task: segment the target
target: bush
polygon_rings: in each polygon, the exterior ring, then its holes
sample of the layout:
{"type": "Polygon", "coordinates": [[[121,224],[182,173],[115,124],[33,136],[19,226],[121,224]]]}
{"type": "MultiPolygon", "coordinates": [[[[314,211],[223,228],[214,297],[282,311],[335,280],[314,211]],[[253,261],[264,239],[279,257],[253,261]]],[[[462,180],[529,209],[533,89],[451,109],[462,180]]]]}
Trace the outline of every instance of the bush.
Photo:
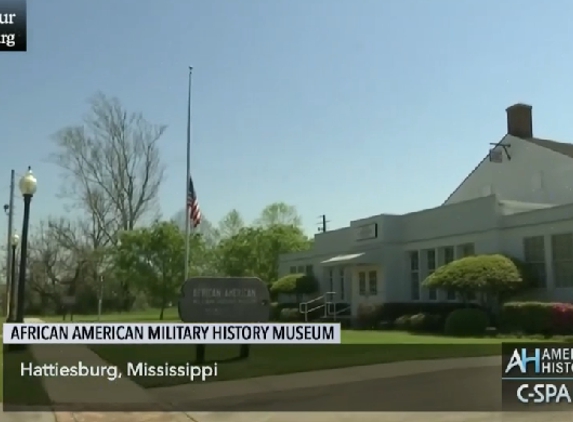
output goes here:
{"type": "Polygon", "coordinates": [[[410,328],[410,326],[412,315],[404,315],[397,318],[394,323],[394,327],[398,330],[404,331],[408,331],[410,328]]]}
{"type": "Polygon", "coordinates": [[[551,318],[553,330],[552,334],[559,335],[569,335],[573,334],[573,305],[568,303],[552,303],[551,310],[551,318]]]}
{"type": "Polygon", "coordinates": [[[503,305],[500,316],[500,327],[504,332],[515,333],[520,333],[528,335],[543,335],[547,336],[556,335],[566,335],[573,334],[573,305],[566,303],[524,302],[511,302],[503,305]]]}
{"type": "Polygon", "coordinates": [[[485,335],[488,325],[488,316],[483,310],[477,309],[460,309],[452,312],[447,318],[445,322],[445,335],[464,337],[462,336],[481,336],[485,335]]]}
{"type": "Polygon", "coordinates": [[[481,308],[478,304],[471,303],[467,304],[456,302],[395,302],[393,303],[385,303],[380,305],[380,319],[383,321],[394,321],[398,318],[404,315],[415,315],[421,313],[439,316],[443,321],[453,310],[468,308],[481,308]]]}
{"type": "Polygon", "coordinates": [[[319,291],[319,283],[315,276],[303,274],[290,274],[281,278],[271,285],[270,292],[274,295],[282,294],[299,295],[312,294],[319,291]]]}
{"type": "Polygon", "coordinates": [[[282,307],[281,307],[279,303],[273,302],[275,303],[271,303],[269,313],[270,311],[270,315],[269,317],[270,321],[279,321],[280,319],[280,315],[282,307]]]}
{"type": "Polygon", "coordinates": [[[357,324],[357,328],[362,329],[375,329],[379,325],[380,319],[380,314],[381,304],[359,304],[357,311],[357,316],[356,320],[357,324]]]}
{"type": "Polygon", "coordinates": [[[424,281],[424,286],[441,289],[450,290],[464,294],[485,292],[498,298],[527,287],[524,282],[521,271],[515,260],[498,254],[493,255],[482,255],[466,257],[452,262],[439,268],[424,281]]]}
{"type": "Polygon", "coordinates": [[[301,321],[301,315],[298,308],[283,308],[280,312],[280,318],[279,318],[281,322],[297,322],[301,321]]]}
{"type": "Polygon", "coordinates": [[[442,317],[438,315],[434,315],[426,313],[418,313],[418,314],[411,316],[409,322],[409,330],[416,332],[443,332],[443,321],[442,317]]]}

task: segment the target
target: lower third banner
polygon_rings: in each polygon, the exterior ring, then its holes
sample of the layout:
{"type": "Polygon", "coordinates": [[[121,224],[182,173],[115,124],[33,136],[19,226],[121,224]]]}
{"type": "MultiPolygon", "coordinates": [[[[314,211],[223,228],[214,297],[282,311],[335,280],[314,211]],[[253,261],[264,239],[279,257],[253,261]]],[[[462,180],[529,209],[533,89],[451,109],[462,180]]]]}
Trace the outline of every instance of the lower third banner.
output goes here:
{"type": "Polygon", "coordinates": [[[500,411],[502,407],[502,385],[500,377],[501,346],[497,344],[395,344],[389,345],[261,345],[252,346],[207,345],[203,351],[195,345],[97,345],[89,346],[73,345],[29,345],[26,351],[4,352],[4,378],[3,403],[5,411],[51,410],[68,411],[217,411],[221,412],[254,411],[465,411],[500,411]]]}

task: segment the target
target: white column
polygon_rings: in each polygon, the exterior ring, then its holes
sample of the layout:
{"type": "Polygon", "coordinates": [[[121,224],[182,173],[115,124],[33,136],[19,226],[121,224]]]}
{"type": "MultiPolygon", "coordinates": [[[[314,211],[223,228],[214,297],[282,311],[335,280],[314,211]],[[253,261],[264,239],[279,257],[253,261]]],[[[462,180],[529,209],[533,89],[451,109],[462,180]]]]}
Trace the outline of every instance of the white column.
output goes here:
{"type": "Polygon", "coordinates": [[[418,250],[419,260],[419,275],[420,297],[420,301],[429,301],[428,289],[422,286],[423,282],[427,276],[428,272],[428,267],[426,251],[424,250],[418,250]]]}
{"type": "Polygon", "coordinates": [[[556,288],[555,284],[555,280],[553,264],[552,259],[552,248],[551,235],[544,235],[544,256],[545,260],[546,280],[546,288],[548,291],[552,291],[556,288]]]}

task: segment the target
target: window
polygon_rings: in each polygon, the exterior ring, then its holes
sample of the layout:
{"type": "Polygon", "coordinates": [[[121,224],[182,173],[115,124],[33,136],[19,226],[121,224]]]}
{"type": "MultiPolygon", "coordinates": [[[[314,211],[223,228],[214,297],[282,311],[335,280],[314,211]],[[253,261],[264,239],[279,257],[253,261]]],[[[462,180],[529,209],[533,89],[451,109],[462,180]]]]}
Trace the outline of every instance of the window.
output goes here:
{"type": "MultiPolygon", "coordinates": [[[[455,259],[455,251],[453,246],[449,246],[451,247],[445,247],[443,253],[444,251],[444,264],[448,264],[454,261],[455,259]]],[[[452,300],[456,300],[456,295],[455,291],[451,290],[446,291],[447,296],[447,300],[452,301],[452,300]]]]}
{"type": "Polygon", "coordinates": [[[329,280],[329,292],[333,292],[334,290],[334,272],[331,268],[329,271],[329,276],[328,274],[329,280]]]}
{"type": "Polygon", "coordinates": [[[531,277],[535,287],[546,287],[546,270],[544,240],[544,236],[536,236],[534,237],[528,237],[523,239],[524,257],[524,262],[528,276],[531,277]]]}
{"type": "Polygon", "coordinates": [[[365,272],[359,272],[359,293],[361,296],[365,296],[366,294],[366,276],[365,272]]]}
{"type": "MultiPolygon", "coordinates": [[[[436,267],[436,251],[433,249],[426,251],[427,268],[428,272],[428,276],[432,274],[435,271],[436,267]]],[[[428,294],[429,300],[437,300],[437,289],[435,288],[429,288],[428,290],[428,294]]]]}
{"type": "Polygon", "coordinates": [[[410,277],[411,293],[411,299],[414,300],[420,300],[419,281],[419,277],[418,272],[412,272],[410,277]]]}
{"type": "Polygon", "coordinates": [[[339,279],[340,283],[340,299],[343,300],[344,300],[345,294],[345,271],[344,269],[340,269],[339,275],[340,275],[339,279]]]}
{"type": "Polygon", "coordinates": [[[305,268],[304,266],[298,266],[297,273],[302,274],[304,274],[305,268]]]}
{"type": "Polygon", "coordinates": [[[313,275],[313,266],[311,265],[307,265],[305,269],[305,274],[311,276],[313,275]]]}
{"type": "Polygon", "coordinates": [[[378,294],[377,275],[377,271],[370,271],[368,274],[368,281],[369,295],[376,295],[378,294]]]}
{"type": "Polygon", "coordinates": [[[552,235],[552,257],[555,281],[555,286],[559,288],[568,287],[573,287],[573,234],[568,234],[552,235]]]}
{"type": "Polygon", "coordinates": [[[419,269],[419,256],[418,251],[413,251],[409,253],[410,276],[410,280],[411,300],[420,300],[420,292],[419,269]]]}
{"type": "Polygon", "coordinates": [[[416,251],[412,252],[410,252],[410,269],[413,271],[418,271],[419,269],[419,259],[418,252],[416,251]]]}
{"type": "Polygon", "coordinates": [[[290,272],[291,274],[295,274],[297,271],[297,267],[295,266],[291,266],[290,268],[290,272]]]}

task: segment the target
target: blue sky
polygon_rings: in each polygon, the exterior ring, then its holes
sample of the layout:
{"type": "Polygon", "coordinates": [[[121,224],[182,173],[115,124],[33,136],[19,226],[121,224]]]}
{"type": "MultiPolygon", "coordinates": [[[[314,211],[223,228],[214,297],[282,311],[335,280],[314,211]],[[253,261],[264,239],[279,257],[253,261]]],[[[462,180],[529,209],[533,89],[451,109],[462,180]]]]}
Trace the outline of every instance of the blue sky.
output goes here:
{"type": "MultiPolygon", "coordinates": [[[[54,147],[49,136],[66,125],[77,123],[88,110],[86,100],[98,91],[118,97],[128,109],[142,112],[151,121],[169,125],[161,144],[162,157],[168,168],[160,199],[163,214],[169,218],[184,205],[187,67],[194,66],[192,171],[204,215],[215,222],[234,207],[248,220],[254,219],[265,205],[278,200],[297,206],[309,234],[316,231],[317,215],[326,213],[332,228],[344,226],[352,220],[380,213],[402,213],[439,205],[487,152],[490,142],[496,142],[506,133],[505,108],[518,101],[534,105],[534,131],[537,136],[572,141],[573,28],[570,23],[573,3],[563,2],[444,0],[307,0],[190,1],[124,0],[117,1],[37,0],[28,2],[28,53],[0,53],[1,144],[0,165],[0,198],[8,198],[9,169],[14,168],[21,174],[31,164],[40,183],[32,211],[32,220],[65,213],[62,200],[56,196],[61,182],[58,169],[45,161],[54,147]]],[[[20,205],[15,227],[21,224],[20,205]]]]}

